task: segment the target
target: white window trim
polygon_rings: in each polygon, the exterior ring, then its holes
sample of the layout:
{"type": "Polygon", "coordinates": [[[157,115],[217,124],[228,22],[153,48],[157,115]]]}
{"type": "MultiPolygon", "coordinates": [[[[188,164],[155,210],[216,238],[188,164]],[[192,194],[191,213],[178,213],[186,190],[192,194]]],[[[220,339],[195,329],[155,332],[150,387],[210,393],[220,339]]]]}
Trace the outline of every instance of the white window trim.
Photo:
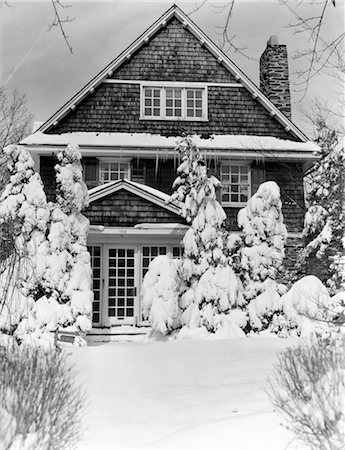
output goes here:
{"type": "Polygon", "coordinates": [[[129,158],[120,158],[102,157],[98,157],[99,163],[98,175],[99,177],[99,185],[102,185],[110,182],[111,181],[106,182],[102,182],[101,177],[101,164],[103,163],[107,163],[109,164],[114,163],[123,164],[127,164],[126,174],[125,179],[126,179],[130,180],[131,174],[131,159],[129,158]]]}
{"type": "Polygon", "coordinates": [[[181,121],[204,122],[208,122],[208,88],[206,84],[194,83],[166,82],[146,82],[140,84],[140,120],[150,120],[173,121],[181,121]],[[182,117],[166,116],[164,112],[165,98],[165,93],[167,88],[180,88],[183,90],[182,97],[182,117]],[[196,89],[202,89],[202,95],[203,113],[202,117],[186,117],[186,95],[184,95],[185,90],[189,88],[196,89]],[[160,89],[161,93],[160,112],[160,116],[146,116],[144,110],[145,107],[144,102],[144,88],[160,89]]]}
{"type": "MultiPolygon", "coordinates": [[[[251,197],[251,173],[252,171],[250,162],[238,161],[228,161],[224,160],[222,161],[221,162],[221,171],[220,175],[221,187],[222,190],[222,170],[223,164],[226,164],[232,166],[247,166],[248,168],[248,201],[251,197]]],[[[222,191],[221,194],[221,205],[225,207],[245,207],[247,204],[247,202],[224,202],[222,199],[222,191]]]]}

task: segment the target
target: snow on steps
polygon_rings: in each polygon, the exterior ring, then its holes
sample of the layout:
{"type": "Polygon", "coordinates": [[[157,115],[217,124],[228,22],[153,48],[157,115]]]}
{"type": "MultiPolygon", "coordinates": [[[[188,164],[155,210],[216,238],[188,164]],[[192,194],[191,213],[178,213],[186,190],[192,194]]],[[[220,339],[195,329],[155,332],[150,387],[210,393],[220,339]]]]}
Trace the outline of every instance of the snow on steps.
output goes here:
{"type": "Polygon", "coordinates": [[[113,342],[140,342],[144,340],[147,335],[151,330],[151,327],[145,326],[140,327],[128,325],[116,325],[118,326],[93,328],[87,335],[86,339],[88,346],[96,343],[113,342]]]}

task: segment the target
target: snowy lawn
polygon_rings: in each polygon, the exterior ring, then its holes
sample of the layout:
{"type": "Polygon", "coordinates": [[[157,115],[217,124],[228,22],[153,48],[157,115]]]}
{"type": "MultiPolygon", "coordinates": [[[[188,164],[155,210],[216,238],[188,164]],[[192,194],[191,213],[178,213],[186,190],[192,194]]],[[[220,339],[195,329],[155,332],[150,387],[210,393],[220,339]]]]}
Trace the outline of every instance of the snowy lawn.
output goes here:
{"type": "Polygon", "coordinates": [[[115,343],[67,350],[79,371],[79,376],[89,396],[89,404],[84,420],[85,435],[78,449],[161,448],[213,449],[224,448],[235,450],[286,449],[293,436],[281,426],[279,417],[275,414],[263,387],[267,376],[272,370],[278,352],[295,341],[275,338],[261,338],[213,340],[135,343],[115,343]]]}

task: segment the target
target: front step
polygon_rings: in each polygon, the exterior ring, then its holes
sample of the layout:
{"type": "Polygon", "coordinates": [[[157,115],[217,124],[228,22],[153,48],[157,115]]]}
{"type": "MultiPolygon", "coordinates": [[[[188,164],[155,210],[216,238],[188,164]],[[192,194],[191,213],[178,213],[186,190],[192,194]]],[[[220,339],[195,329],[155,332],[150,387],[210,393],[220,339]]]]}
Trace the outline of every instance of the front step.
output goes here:
{"type": "Polygon", "coordinates": [[[151,331],[151,327],[147,326],[138,327],[134,326],[126,325],[121,325],[117,326],[93,328],[87,335],[86,338],[87,343],[90,345],[97,343],[114,342],[142,342],[145,338],[147,334],[151,331]]]}

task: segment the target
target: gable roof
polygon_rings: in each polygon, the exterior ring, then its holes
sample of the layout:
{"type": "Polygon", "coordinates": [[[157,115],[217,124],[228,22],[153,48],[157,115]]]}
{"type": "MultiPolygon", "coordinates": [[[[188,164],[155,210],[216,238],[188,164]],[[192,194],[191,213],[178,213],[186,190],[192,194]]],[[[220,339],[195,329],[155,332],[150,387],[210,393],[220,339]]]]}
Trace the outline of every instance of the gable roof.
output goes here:
{"type": "Polygon", "coordinates": [[[120,190],[125,190],[165,209],[178,215],[181,215],[181,209],[177,206],[168,202],[170,198],[168,194],[151,187],[126,179],[121,179],[98,186],[89,190],[89,199],[90,203],[114,193],[120,190]]]}
{"type": "Polygon", "coordinates": [[[152,36],[161,28],[166,26],[167,22],[174,17],[191,33],[197,38],[204,47],[208,49],[218,61],[218,63],[223,65],[251,94],[270,114],[274,118],[283,125],[286,131],[291,133],[303,142],[308,140],[307,136],[272,103],[248,77],[219,49],[179,7],[174,5],[162,15],[162,16],[113,61],[109,64],[61,108],[39,128],[39,131],[44,132],[48,130],[70,111],[75,109],[77,104],[88,95],[94,92],[95,88],[105,80],[124,63],[136,52],[149,41],[152,36]]]}

